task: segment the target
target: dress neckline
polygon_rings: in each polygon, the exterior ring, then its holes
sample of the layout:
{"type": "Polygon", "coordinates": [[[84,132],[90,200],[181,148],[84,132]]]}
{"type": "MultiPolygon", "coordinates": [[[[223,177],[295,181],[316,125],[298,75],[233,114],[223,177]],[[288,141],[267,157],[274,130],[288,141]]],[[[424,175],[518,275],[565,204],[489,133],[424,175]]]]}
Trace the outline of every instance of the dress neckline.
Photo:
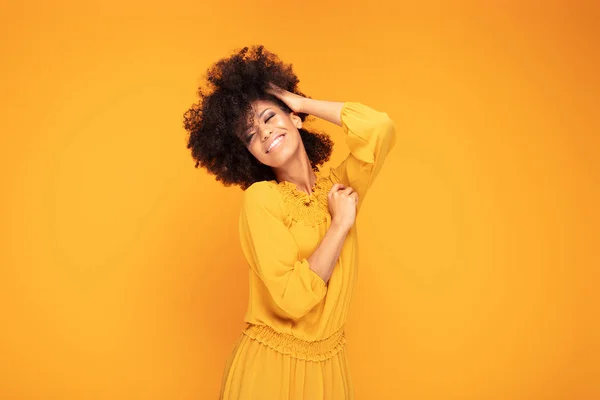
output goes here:
{"type": "Polygon", "coordinates": [[[283,180],[279,182],[275,180],[270,181],[279,187],[282,191],[291,196],[301,200],[305,203],[309,203],[314,200],[320,191],[327,187],[323,184],[328,178],[324,176],[320,170],[316,170],[318,171],[314,171],[316,178],[312,188],[312,192],[310,194],[306,192],[297,188],[296,184],[288,181],[283,180]]]}

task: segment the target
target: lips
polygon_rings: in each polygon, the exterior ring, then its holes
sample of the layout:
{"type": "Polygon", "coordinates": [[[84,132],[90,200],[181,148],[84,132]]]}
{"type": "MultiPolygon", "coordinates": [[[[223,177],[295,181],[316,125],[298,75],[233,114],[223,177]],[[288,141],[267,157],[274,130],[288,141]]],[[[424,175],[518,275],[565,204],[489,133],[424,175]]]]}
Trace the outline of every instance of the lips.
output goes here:
{"type": "Polygon", "coordinates": [[[272,150],[274,146],[278,145],[278,143],[282,140],[285,135],[285,133],[281,133],[273,137],[268,146],[266,152],[267,154],[272,150]]]}

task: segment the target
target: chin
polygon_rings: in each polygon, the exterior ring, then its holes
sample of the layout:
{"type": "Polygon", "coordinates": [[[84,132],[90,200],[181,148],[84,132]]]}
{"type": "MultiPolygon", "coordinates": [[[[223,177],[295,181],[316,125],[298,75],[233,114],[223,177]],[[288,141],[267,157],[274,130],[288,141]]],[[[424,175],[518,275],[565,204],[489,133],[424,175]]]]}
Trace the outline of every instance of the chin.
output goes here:
{"type": "Polygon", "coordinates": [[[289,161],[290,157],[277,157],[277,159],[273,159],[269,160],[269,164],[265,164],[272,168],[280,168],[284,167],[287,163],[289,161]]]}

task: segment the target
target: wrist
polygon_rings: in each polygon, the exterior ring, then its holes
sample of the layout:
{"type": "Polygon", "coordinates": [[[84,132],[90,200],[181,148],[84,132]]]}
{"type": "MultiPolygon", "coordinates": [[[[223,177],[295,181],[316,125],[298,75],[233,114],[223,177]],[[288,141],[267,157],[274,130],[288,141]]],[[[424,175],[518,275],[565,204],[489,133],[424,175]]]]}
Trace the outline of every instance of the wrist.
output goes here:
{"type": "Polygon", "coordinates": [[[309,99],[305,97],[301,96],[298,95],[297,104],[296,108],[297,108],[296,112],[298,113],[309,114],[306,110],[307,110],[306,104],[309,99]]]}
{"type": "Polygon", "coordinates": [[[348,233],[351,228],[351,225],[342,221],[333,218],[330,228],[344,235],[348,233]]]}

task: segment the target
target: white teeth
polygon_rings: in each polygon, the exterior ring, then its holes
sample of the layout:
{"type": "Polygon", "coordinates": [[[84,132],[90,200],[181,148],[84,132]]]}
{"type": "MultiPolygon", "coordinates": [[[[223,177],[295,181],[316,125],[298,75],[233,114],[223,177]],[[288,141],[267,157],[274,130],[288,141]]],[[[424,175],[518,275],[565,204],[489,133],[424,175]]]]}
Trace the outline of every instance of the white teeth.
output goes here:
{"type": "Polygon", "coordinates": [[[267,153],[271,151],[270,150],[282,140],[284,135],[281,135],[275,139],[270,145],[267,150],[267,153]]]}

